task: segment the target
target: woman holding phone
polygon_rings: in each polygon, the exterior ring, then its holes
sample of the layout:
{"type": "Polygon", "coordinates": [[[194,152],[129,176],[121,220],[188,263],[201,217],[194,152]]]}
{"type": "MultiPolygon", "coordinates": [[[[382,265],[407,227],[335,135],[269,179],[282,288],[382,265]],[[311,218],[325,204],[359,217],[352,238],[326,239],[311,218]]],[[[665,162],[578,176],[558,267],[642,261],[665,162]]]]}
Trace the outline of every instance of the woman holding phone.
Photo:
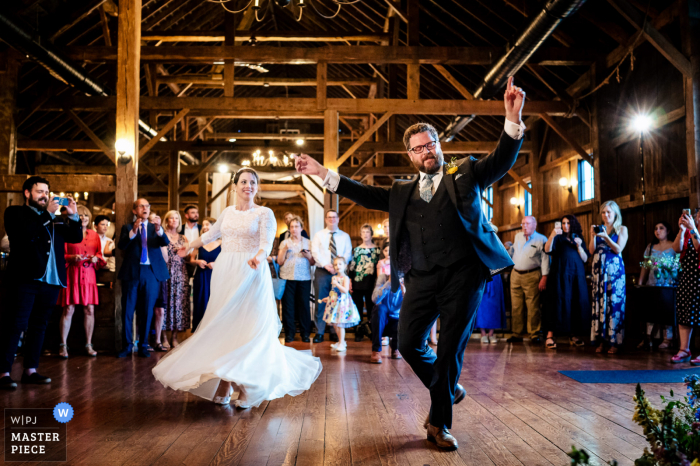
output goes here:
{"type": "Polygon", "coordinates": [[[545,245],[545,252],[551,256],[551,266],[549,276],[549,281],[543,309],[543,328],[547,331],[546,348],[551,349],[556,348],[555,335],[567,336],[571,346],[583,346],[584,342],[577,337],[589,329],[590,306],[584,266],[589,257],[585,249],[581,225],[574,215],[564,215],[560,222],[555,222],[555,227],[545,245]]]}
{"type": "Polygon", "coordinates": [[[84,307],[84,326],[86,337],[85,352],[94,358],[97,354],[94,349],[91,341],[94,328],[94,306],[99,303],[96,276],[96,270],[106,265],[101,252],[102,248],[99,235],[93,230],[87,228],[91,223],[91,211],[83,205],[78,205],[77,210],[82,227],[83,235],[83,242],[74,244],[65,243],[65,258],[67,266],[67,279],[66,288],[61,289],[58,302],[63,308],[63,312],[60,322],[61,343],[59,345],[59,357],[65,359],[69,358],[67,340],[76,304],[84,307]]]}
{"type": "Polygon", "coordinates": [[[680,230],[673,244],[674,252],[682,254],[680,259],[682,270],[678,279],[677,298],[677,319],[679,324],[680,344],[679,352],[671,358],[671,363],[681,363],[690,361],[692,365],[700,365],[700,358],[692,359],[689,346],[693,327],[700,325],[700,263],[698,251],[700,247],[700,235],[696,226],[700,221],[700,209],[695,209],[695,218],[691,217],[689,209],[685,209],[678,223],[680,230]]]}
{"type": "Polygon", "coordinates": [[[310,301],[311,279],[311,268],[315,263],[310,251],[310,241],[301,235],[305,225],[299,216],[294,216],[289,223],[290,236],[280,244],[277,257],[277,261],[280,266],[280,278],[286,280],[284,293],[282,298],[283,322],[285,333],[285,339],[287,343],[293,342],[296,334],[295,315],[297,309],[301,330],[302,342],[310,343],[311,321],[310,301]]]}
{"type": "Polygon", "coordinates": [[[625,268],[621,254],[628,240],[628,229],[622,225],[621,213],[618,205],[613,201],[607,201],[601,204],[601,217],[603,225],[591,225],[591,238],[589,244],[589,251],[593,255],[592,272],[592,317],[591,340],[597,343],[596,353],[616,354],[623,343],[624,333],[626,295],[625,268]]]}

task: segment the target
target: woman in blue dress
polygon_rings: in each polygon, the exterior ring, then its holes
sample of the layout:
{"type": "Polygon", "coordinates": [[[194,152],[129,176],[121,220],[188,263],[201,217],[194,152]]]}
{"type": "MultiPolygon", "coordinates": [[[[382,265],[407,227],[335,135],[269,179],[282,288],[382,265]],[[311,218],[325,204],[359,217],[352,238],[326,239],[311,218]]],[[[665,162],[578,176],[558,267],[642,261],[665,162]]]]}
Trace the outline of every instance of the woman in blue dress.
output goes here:
{"type": "MultiPolygon", "coordinates": [[[[494,329],[503,329],[507,326],[503,286],[501,276],[502,275],[498,274],[493,276],[491,281],[486,284],[482,299],[477,313],[475,327],[481,330],[481,344],[498,344],[498,339],[494,334],[494,329]]],[[[497,233],[498,229],[494,224],[489,224],[497,233]]]]}
{"type": "Polygon", "coordinates": [[[598,226],[599,232],[595,231],[596,225],[591,225],[591,239],[589,243],[589,250],[593,256],[592,271],[592,314],[591,341],[597,343],[596,353],[616,354],[623,343],[624,334],[626,291],[624,263],[621,254],[628,240],[628,230],[622,223],[620,208],[614,201],[607,201],[601,204],[601,217],[603,224],[598,226]]]}
{"type": "Polygon", "coordinates": [[[545,252],[552,257],[543,310],[543,328],[547,331],[546,348],[553,349],[557,347],[556,336],[563,336],[568,337],[570,346],[583,346],[584,342],[577,337],[587,332],[590,327],[590,305],[584,265],[588,259],[588,254],[585,250],[582,227],[574,215],[564,215],[561,220],[561,228],[554,228],[545,246],[545,252]]]}
{"type": "MultiPolygon", "coordinates": [[[[189,262],[197,266],[194,276],[193,283],[193,309],[192,330],[195,331],[203,318],[210,295],[210,285],[213,268],[216,260],[221,251],[221,240],[220,239],[201,247],[191,253],[189,262]]],[[[202,234],[208,231],[212,225],[216,223],[216,219],[208,217],[202,221],[202,234]]]]}

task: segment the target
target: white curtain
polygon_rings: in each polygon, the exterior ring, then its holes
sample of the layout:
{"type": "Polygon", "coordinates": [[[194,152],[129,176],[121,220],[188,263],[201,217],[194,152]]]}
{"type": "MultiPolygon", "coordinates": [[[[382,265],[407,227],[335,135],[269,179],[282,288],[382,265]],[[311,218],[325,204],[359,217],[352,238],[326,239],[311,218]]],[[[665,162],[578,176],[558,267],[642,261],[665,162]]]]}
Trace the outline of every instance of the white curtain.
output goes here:
{"type": "Polygon", "coordinates": [[[307,191],[306,194],[307,205],[309,216],[309,224],[307,227],[307,231],[312,239],[316,233],[324,228],[324,210],[323,206],[324,196],[323,190],[318,187],[308,176],[302,174],[302,182],[307,191]]]}
{"type": "MultiPolygon", "coordinates": [[[[212,196],[218,193],[222,189],[232,180],[232,173],[214,173],[212,181],[212,196]]],[[[214,218],[218,218],[221,213],[227,206],[228,197],[227,193],[223,193],[211,204],[209,209],[210,215],[214,218]]]]}

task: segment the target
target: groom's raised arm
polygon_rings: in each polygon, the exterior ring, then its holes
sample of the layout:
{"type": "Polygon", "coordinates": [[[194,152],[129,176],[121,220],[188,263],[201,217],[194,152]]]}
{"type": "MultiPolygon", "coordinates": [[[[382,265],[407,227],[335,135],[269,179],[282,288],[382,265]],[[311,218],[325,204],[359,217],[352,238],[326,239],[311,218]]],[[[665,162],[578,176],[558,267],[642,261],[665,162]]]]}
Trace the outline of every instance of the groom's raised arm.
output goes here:
{"type": "Polygon", "coordinates": [[[307,175],[315,175],[322,179],[322,186],[332,192],[349,199],[366,208],[381,211],[389,212],[390,189],[370,186],[365,185],[325,168],[321,164],[311,157],[305,154],[295,155],[295,165],[298,172],[307,175]]]}

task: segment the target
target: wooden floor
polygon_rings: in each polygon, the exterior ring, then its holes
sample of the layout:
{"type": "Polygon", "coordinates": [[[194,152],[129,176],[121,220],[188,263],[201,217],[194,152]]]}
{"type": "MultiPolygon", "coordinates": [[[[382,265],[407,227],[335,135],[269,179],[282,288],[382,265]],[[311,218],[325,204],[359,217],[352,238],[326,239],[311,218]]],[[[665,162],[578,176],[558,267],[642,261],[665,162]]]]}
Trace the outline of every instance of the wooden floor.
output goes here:
{"type": "MultiPolygon", "coordinates": [[[[321,357],[325,369],[309,391],[295,398],[289,396],[246,410],[218,406],[196,397],[163,388],[152,376],[151,369],[159,358],[118,360],[105,354],[93,359],[77,355],[66,361],[48,357],[42,359],[40,372],[54,378],[50,387],[20,386],[17,391],[0,393],[0,407],[53,407],[60,401],[70,402],[77,414],[68,425],[68,458],[70,464],[177,465],[418,465],[567,465],[571,445],[590,451],[594,465],[616,458],[621,466],[632,465],[646,444],[639,427],[632,422],[634,385],[580,384],[556,372],[565,369],[670,369],[669,353],[633,353],[617,356],[595,355],[591,348],[572,348],[562,344],[557,351],[521,344],[481,345],[477,338],[468,346],[460,382],[467,388],[468,397],[456,407],[452,432],[461,444],[458,452],[441,452],[426,441],[422,424],[429,407],[429,395],[405,361],[386,359],[382,365],[369,364],[370,344],[349,342],[347,354],[331,354],[328,342],[311,346],[316,355],[321,357]]],[[[682,384],[651,384],[644,386],[654,404],[671,389],[683,394],[682,384]]],[[[295,341],[294,348],[307,349],[310,345],[295,341]]],[[[18,363],[12,375],[19,380],[18,363]]]]}

